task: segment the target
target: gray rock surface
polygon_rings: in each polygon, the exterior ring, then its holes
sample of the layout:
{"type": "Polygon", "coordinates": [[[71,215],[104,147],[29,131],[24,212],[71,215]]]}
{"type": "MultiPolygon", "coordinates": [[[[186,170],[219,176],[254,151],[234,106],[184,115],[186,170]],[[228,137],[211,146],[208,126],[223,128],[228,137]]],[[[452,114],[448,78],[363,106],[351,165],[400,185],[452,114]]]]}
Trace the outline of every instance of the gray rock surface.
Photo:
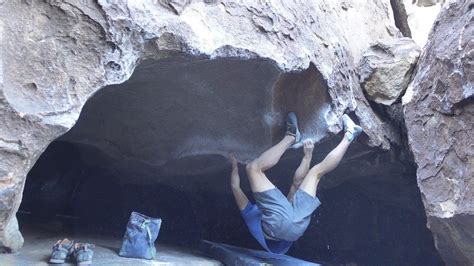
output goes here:
{"type": "Polygon", "coordinates": [[[18,222],[16,216],[13,216],[13,217],[6,226],[3,232],[0,236],[0,253],[9,252],[15,251],[19,249],[23,246],[24,240],[19,230],[18,222]]]}
{"type": "Polygon", "coordinates": [[[445,0],[414,0],[416,1],[412,1],[412,3],[418,5],[416,6],[424,7],[428,7],[447,1],[445,0]]]}
{"type": "Polygon", "coordinates": [[[409,38],[402,38],[384,42],[378,42],[372,45],[363,55],[358,67],[361,84],[366,93],[368,98],[379,104],[390,105],[397,101],[404,92],[411,80],[412,73],[418,58],[421,52],[421,50],[413,40],[409,38]]]}
{"type": "MultiPolygon", "coordinates": [[[[2,119],[0,132],[0,234],[4,234],[5,227],[13,217],[20,203],[26,174],[50,142],[67,131],[74,125],[85,102],[98,90],[107,85],[121,83],[128,79],[137,65],[144,60],[168,58],[182,53],[205,57],[209,59],[235,57],[242,59],[261,58],[272,60],[280,72],[301,71],[310,68],[311,63],[326,83],[331,106],[324,118],[328,127],[327,135],[341,130],[340,117],[345,110],[354,111],[368,136],[368,145],[388,149],[390,133],[370,108],[362,93],[353,68],[371,41],[401,36],[394,24],[388,1],[366,0],[354,5],[335,1],[303,2],[276,1],[272,3],[248,1],[239,2],[231,1],[131,1],[121,4],[109,1],[88,1],[68,0],[43,2],[35,1],[4,1],[0,2],[2,51],[0,62],[3,69],[0,81],[0,115],[2,119]]],[[[289,73],[287,81],[292,81],[289,73]]],[[[262,141],[269,142],[267,136],[262,141]]]]}
{"type": "Polygon", "coordinates": [[[447,265],[474,265],[474,143],[473,139],[474,115],[474,67],[473,62],[474,40],[474,13],[471,1],[461,0],[449,3],[448,8],[442,10],[429,37],[426,49],[419,60],[413,79],[403,99],[404,113],[410,146],[418,166],[417,173],[418,182],[426,210],[429,228],[433,233],[436,246],[447,265]]]}
{"type": "MultiPolygon", "coordinates": [[[[390,0],[390,1],[394,15],[395,23],[398,29],[400,30],[404,37],[408,37],[412,38],[412,35],[410,27],[408,21],[408,16],[407,12],[406,3],[402,0],[390,0]]],[[[412,4],[411,0],[408,0],[411,2],[408,4],[412,4]]]]}

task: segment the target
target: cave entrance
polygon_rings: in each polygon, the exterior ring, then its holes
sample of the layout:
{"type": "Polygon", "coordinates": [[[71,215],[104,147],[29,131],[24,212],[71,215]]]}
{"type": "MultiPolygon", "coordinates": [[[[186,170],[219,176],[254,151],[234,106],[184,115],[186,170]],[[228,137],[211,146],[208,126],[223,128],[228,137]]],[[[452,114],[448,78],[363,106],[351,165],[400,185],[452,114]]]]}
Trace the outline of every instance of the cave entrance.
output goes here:
{"type": "MultiPolygon", "coordinates": [[[[300,73],[282,73],[271,60],[226,58],[211,59],[193,56],[177,56],[169,58],[142,62],[127,82],[102,88],[86,103],[76,125],[68,132],[49,145],[28,175],[18,218],[28,244],[28,228],[33,227],[59,238],[69,235],[113,237],[120,242],[130,213],[135,211],[164,219],[157,243],[193,248],[203,239],[254,248],[259,248],[248,232],[233,201],[228,182],[230,167],[226,159],[227,151],[234,151],[241,162],[254,158],[282,136],[282,123],[287,112],[294,109],[301,118],[302,131],[309,137],[320,139],[326,136],[324,118],[330,106],[326,83],[314,66],[300,73]]],[[[407,265],[423,259],[428,262],[438,262],[430,234],[425,225],[426,219],[416,184],[415,170],[393,159],[393,154],[371,149],[361,144],[355,144],[339,167],[322,182],[318,195],[324,203],[314,215],[311,225],[304,237],[294,245],[289,254],[309,260],[335,263],[386,264],[404,256],[407,265]]],[[[285,154],[280,164],[268,172],[276,186],[286,192],[289,188],[293,172],[301,158],[301,151],[292,150],[285,154]]],[[[313,163],[322,159],[340,139],[336,136],[318,146],[313,163]]],[[[242,186],[249,196],[250,190],[244,170],[241,166],[242,186]]]]}

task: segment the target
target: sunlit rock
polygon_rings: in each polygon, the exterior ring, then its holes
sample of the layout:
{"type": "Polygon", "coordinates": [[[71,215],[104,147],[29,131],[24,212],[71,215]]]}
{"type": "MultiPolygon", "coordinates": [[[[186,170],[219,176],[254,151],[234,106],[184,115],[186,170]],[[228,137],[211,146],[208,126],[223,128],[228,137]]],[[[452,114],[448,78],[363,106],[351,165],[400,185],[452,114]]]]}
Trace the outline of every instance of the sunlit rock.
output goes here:
{"type": "Polygon", "coordinates": [[[374,44],[364,53],[359,65],[359,73],[361,84],[369,99],[377,103],[386,105],[390,105],[397,101],[405,91],[411,79],[412,73],[421,51],[415,42],[409,38],[403,38],[387,42],[378,42],[374,44]]]}

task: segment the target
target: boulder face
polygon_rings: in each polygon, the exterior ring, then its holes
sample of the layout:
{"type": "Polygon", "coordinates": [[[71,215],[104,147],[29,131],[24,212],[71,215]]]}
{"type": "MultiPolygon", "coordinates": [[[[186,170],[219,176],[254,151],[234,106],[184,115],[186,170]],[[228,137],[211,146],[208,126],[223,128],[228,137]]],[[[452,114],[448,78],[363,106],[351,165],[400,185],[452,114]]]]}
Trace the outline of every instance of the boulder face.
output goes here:
{"type": "MultiPolygon", "coordinates": [[[[369,0],[361,1],[356,5],[334,1],[302,2],[277,1],[271,4],[251,1],[239,3],[232,1],[130,1],[120,4],[108,1],[71,1],[32,2],[1,1],[0,6],[2,34],[0,38],[2,49],[0,60],[3,71],[0,81],[0,115],[2,119],[0,130],[0,234],[4,234],[5,228],[13,218],[21,201],[26,175],[40,155],[52,141],[69,130],[75,123],[86,101],[98,90],[108,85],[122,83],[128,79],[137,65],[148,59],[158,60],[184,55],[202,57],[206,60],[225,58],[236,58],[252,65],[253,60],[263,59],[268,61],[259,69],[269,75],[259,78],[269,87],[277,72],[286,73],[277,80],[274,89],[255,87],[255,94],[248,96],[270,103],[270,91],[278,93],[279,89],[292,84],[292,79],[304,79],[300,84],[320,83],[329,103],[323,119],[328,128],[326,132],[307,131],[307,137],[322,139],[341,130],[340,118],[345,111],[353,112],[365,129],[367,144],[372,147],[389,148],[390,133],[385,125],[372,111],[361,90],[355,71],[355,63],[373,40],[401,37],[395,26],[388,1],[369,0]],[[300,77],[291,72],[310,71],[300,77]]],[[[267,119],[264,111],[254,115],[264,125],[253,124],[267,129],[256,145],[250,142],[242,147],[242,156],[254,156],[278,134],[270,130],[279,120],[267,119]]],[[[309,128],[319,113],[305,113],[303,108],[301,114],[309,128]]],[[[279,112],[283,112],[294,103],[278,105],[279,112]]],[[[245,77],[236,74],[232,79],[236,82],[245,81],[245,77]]],[[[228,128],[222,127],[216,135],[225,136],[228,128]]],[[[298,94],[294,99],[307,100],[304,94],[298,94]]],[[[232,148],[232,142],[225,142],[221,147],[232,148]]],[[[307,108],[315,101],[306,101],[307,108]]],[[[215,105],[229,101],[225,99],[215,105]]],[[[269,103],[263,108],[271,108],[269,103]]]]}
{"type": "Polygon", "coordinates": [[[359,66],[359,71],[360,81],[369,99],[377,103],[385,105],[390,105],[397,101],[404,92],[411,80],[411,75],[420,54],[421,50],[413,40],[409,38],[402,38],[384,42],[378,42],[372,45],[362,56],[359,66]]]}
{"type": "Polygon", "coordinates": [[[472,137],[474,133],[474,67],[473,62],[474,40],[473,6],[471,1],[463,0],[450,3],[440,14],[431,33],[425,50],[418,63],[413,80],[403,98],[404,114],[410,146],[418,166],[417,173],[418,182],[427,214],[428,226],[433,233],[436,245],[447,265],[474,265],[474,142],[472,137]]]}

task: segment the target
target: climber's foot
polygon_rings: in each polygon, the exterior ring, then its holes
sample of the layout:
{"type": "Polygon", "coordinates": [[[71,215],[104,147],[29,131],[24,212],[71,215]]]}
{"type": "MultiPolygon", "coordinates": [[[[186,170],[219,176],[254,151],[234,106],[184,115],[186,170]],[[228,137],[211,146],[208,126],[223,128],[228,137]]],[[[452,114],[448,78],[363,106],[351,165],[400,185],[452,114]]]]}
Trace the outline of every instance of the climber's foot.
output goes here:
{"type": "Polygon", "coordinates": [[[288,115],[287,120],[287,124],[286,135],[292,136],[295,137],[295,140],[292,146],[290,147],[294,148],[298,147],[301,145],[297,145],[301,140],[301,136],[300,132],[298,128],[298,124],[296,115],[294,112],[290,112],[288,115]]]}
{"type": "Polygon", "coordinates": [[[359,126],[355,124],[347,114],[344,114],[342,119],[345,132],[345,135],[349,141],[352,141],[356,139],[363,131],[362,127],[359,126]]]}

